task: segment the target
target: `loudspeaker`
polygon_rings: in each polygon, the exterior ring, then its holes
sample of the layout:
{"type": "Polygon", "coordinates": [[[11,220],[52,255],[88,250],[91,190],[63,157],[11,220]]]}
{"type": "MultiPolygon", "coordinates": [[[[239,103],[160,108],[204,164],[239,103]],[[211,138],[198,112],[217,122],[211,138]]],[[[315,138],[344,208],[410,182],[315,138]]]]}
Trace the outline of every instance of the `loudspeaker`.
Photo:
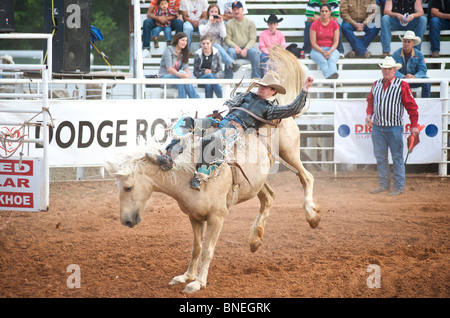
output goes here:
{"type": "Polygon", "coordinates": [[[0,5],[0,32],[13,32],[15,27],[14,20],[14,0],[1,0],[0,5]]]}
{"type": "Polygon", "coordinates": [[[44,0],[44,33],[52,33],[54,29],[52,44],[53,50],[53,62],[52,67],[54,73],[72,73],[76,72],[85,73],[89,72],[90,68],[90,37],[91,15],[91,0],[44,0]]]}

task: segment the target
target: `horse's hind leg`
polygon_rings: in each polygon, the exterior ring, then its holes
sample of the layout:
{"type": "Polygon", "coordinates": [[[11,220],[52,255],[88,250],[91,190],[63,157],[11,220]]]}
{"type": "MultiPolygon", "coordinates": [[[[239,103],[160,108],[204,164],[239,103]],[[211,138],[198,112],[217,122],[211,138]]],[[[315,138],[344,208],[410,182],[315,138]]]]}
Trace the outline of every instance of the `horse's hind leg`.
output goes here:
{"type": "Polygon", "coordinates": [[[205,222],[192,219],[190,219],[193,231],[194,237],[193,245],[191,255],[191,259],[187,271],[183,275],[177,276],[173,278],[169,285],[175,285],[173,284],[183,283],[197,279],[197,270],[199,257],[201,253],[202,249],[202,244],[204,229],[205,222]]]}
{"type": "Polygon", "coordinates": [[[320,208],[316,206],[313,200],[313,192],[314,176],[305,169],[300,159],[300,135],[298,132],[298,128],[293,119],[289,121],[282,121],[285,125],[280,129],[279,144],[279,156],[283,159],[297,170],[299,178],[304,190],[304,204],[303,204],[306,214],[306,218],[312,229],[315,228],[319,225],[320,217],[317,213],[320,212],[320,208]]]}
{"type": "Polygon", "coordinates": [[[250,231],[249,242],[251,252],[256,252],[259,247],[262,243],[263,237],[266,221],[269,215],[269,211],[275,196],[275,193],[266,182],[258,194],[258,197],[260,201],[260,210],[254,222],[250,231]]]}
{"type": "Polygon", "coordinates": [[[320,217],[317,213],[320,212],[320,208],[316,206],[313,200],[313,189],[314,179],[313,175],[306,170],[299,159],[297,165],[293,165],[298,171],[298,175],[304,189],[304,207],[306,215],[306,218],[311,228],[315,228],[319,225],[320,217]]]}

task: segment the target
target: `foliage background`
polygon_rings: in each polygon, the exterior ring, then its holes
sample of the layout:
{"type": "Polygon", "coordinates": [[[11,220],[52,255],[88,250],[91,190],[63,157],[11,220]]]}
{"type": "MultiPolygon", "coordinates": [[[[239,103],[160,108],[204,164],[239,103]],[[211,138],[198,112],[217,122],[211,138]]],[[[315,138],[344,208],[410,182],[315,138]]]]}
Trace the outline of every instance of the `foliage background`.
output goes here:
{"type": "MultiPolygon", "coordinates": [[[[129,65],[129,0],[92,0],[91,12],[92,20],[91,25],[99,28],[104,37],[104,41],[94,42],[98,49],[107,55],[111,65],[129,65]]],[[[14,0],[15,12],[15,32],[20,33],[42,33],[44,22],[44,1],[51,1],[49,0],[14,0]]],[[[43,47],[42,42],[38,40],[0,40],[0,49],[5,50],[41,50],[43,47]]],[[[94,64],[106,64],[97,52],[93,49],[94,60],[94,64]]]]}

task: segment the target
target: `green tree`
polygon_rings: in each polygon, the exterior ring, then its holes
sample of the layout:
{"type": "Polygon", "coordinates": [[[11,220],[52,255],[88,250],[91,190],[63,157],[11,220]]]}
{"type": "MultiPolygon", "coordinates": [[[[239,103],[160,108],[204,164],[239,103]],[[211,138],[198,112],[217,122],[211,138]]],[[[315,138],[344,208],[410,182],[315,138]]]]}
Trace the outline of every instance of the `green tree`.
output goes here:
{"type": "MultiPolygon", "coordinates": [[[[129,24],[128,20],[129,6],[128,1],[120,0],[92,0],[91,13],[92,20],[91,24],[99,28],[104,37],[104,41],[94,42],[98,49],[107,55],[112,65],[128,65],[129,61],[129,24]]],[[[15,10],[15,32],[20,33],[42,33],[44,24],[44,1],[35,0],[14,0],[15,10]]],[[[0,40],[0,49],[7,50],[41,50],[43,46],[42,42],[38,40],[31,41],[21,40],[0,40]]],[[[93,49],[94,59],[94,64],[105,64],[100,55],[93,49]]]]}

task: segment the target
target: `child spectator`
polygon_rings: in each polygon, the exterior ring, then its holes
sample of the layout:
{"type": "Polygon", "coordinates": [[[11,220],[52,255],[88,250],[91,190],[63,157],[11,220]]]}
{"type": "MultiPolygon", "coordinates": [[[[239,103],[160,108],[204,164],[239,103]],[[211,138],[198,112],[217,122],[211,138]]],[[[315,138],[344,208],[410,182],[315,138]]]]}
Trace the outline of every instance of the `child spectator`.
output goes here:
{"type": "Polygon", "coordinates": [[[260,57],[260,61],[261,75],[263,78],[267,71],[268,56],[270,51],[274,45],[279,45],[286,49],[286,42],[284,34],[281,31],[277,30],[278,24],[284,19],[282,18],[278,19],[276,15],[270,14],[269,18],[264,20],[268,25],[268,29],[264,31],[260,34],[259,43],[259,48],[261,52],[260,57]]]}
{"type": "Polygon", "coordinates": [[[169,45],[172,41],[172,37],[171,33],[172,29],[171,25],[171,21],[177,18],[177,13],[173,10],[169,8],[168,0],[158,0],[157,4],[158,8],[154,12],[154,16],[167,16],[167,23],[160,23],[157,19],[155,22],[156,26],[153,28],[152,33],[155,48],[159,48],[158,37],[161,31],[163,31],[166,40],[169,45]]]}
{"type": "MultiPolygon", "coordinates": [[[[213,45],[212,38],[210,34],[204,34],[200,40],[201,48],[196,51],[194,59],[194,76],[200,79],[216,79],[224,77],[224,72],[222,66],[222,60],[221,56],[219,52],[213,45]]],[[[205,98],[213,98],[213,92],[218,98],[222,98],[222,90],[220,84],[199,84],[198,86],[205,89],[205,98]]]]}
{"type": "MultiPolygon", "coordinates": [[[[154,11],[158,8],[157,4],[158,0],[151,0],[149,7],[147,11],[147,19],[144,20],[143,25],[143,31],[142,38],[143,44],[142,49],[143,47],[142,58],[150,58],[151,56],[150,48],[151,32],[155,26],[155,22],[164,23],[168,22],[167,16],[158,16],[154,15],[154,11]]],[[[178,17],[170,21],[172,31],[175,31],[175,33],[182,32],[183,30],[183,22],[178,17]]],[[[180,4],[180,0],[168,0],[169,8],[175,11],[178,15],[180,4]]]]}

